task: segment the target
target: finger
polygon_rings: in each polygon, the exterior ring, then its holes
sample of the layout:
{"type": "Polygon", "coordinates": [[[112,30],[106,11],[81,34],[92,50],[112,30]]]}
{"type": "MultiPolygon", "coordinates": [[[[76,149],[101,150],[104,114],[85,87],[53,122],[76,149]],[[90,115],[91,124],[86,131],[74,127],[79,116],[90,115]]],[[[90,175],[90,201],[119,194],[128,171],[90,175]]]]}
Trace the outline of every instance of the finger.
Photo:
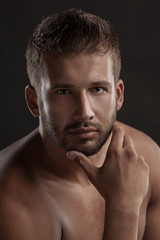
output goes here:
{"type": "Polygon", "coordinates": [[[66,154],[67,158],[72,160],[76,161],[79,165],[86,173],[91,182],[94,183],[98,173],[98,168],[96,167],[95,166],[85,155],[79,152],[75,151],[71,151],[66,154]]]}
{"type": "Polygon", "coordinates": [[[124,150],[125,148],[135,153],[136,153],[135,147],[134,146],[133,141],[131,137],[127,135],[124,136],[123,145],[124,150]]]}
{"type": "Polygon", "coordinates": [[[117,124],[114,124],[113,127],[113,132],[111,140],[108,151],[116,149],[121,149],[123,147],[124,133],[123,129],[117,124]]]}
{"type": "Polygon", "coordinates": [[[129,135],[125,135],[124,138],[123,143],[123,147],[126,146],[130,146],[134,147],[132,139],[129,135]]]}

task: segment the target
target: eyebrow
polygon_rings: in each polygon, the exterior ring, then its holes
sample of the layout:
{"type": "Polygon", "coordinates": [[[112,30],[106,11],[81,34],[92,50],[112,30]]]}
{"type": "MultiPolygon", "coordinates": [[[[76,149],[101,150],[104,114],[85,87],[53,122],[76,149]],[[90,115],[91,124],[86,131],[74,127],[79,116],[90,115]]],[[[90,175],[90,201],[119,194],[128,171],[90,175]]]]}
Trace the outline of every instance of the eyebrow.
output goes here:
{"type": "MultiPolygon", "coordinates": [[[[110,82],[106,81],[97,81],[89,83],[89,86],[103,86],[101,85],[106,86],[111,89],[112,84],[110,82]]],[[[74,88],[74,86],[75,85],[64,82],[64,84],[62,81],[61,83],[57,83],[54,85],[53,85],[52,89],[61,88],[74,88]]]]}
{"type": "Polygon", "coordinates": [[[74,86],[74,85],[66,83],[57,83],[51,87],[53,88],[51,89],[60,88],[73,88],[74,86]]]}
{"type": "Polygon", "coordinates": [[[110,82],[106,81],[95,81],[97,82],[92,82],[91,85],[96,86],[97,86],[101,85],[106,86],[110,88],[111,88],[112,84],[110,82]]]}

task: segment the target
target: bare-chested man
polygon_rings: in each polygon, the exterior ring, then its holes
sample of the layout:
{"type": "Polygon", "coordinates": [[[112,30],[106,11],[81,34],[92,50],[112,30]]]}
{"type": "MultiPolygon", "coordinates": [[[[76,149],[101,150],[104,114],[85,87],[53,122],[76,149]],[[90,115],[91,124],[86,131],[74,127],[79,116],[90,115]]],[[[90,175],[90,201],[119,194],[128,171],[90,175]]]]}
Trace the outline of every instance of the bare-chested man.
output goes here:
{"type": "Polygon", "coordinates": [[[39,118],[39,128],[27,136],[2,151],[0,155],[1,164],[0,173],[0,240],[141,240],[160,240],[160,160],[159,147],[145,134],[126,125],[116,121],[116,112],[122,107],[124,87],[123,81],[119,79],[120,69],[120,57],[118,41],[109,24],[96,16],[75,10],[70,10],[54,15],[46,19],[38,26],[29,42],[26,54],[27,62],[27,69],[31,84],[26,89],[26,98],[29,109],[34,116],[39,118]]]}

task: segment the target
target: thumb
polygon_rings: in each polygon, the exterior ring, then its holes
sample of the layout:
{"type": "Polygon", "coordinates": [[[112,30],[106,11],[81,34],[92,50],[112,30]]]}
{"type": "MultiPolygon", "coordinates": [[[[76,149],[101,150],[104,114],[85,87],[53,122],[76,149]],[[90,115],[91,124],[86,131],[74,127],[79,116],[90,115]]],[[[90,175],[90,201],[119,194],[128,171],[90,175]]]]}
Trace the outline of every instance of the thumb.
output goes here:
{"type": "Polygon", "coordinates": [[[89,158],[86,157],[83,153],[76,151],[69,151],[66,155],[68,159],[69,159],[73,160],[78,163],[79,166],[82,167],[82,168],[86,173],[88,177],[92,183],[95,182],[95,179],[98,174],[98,168],[91,162],[89,158]]]}

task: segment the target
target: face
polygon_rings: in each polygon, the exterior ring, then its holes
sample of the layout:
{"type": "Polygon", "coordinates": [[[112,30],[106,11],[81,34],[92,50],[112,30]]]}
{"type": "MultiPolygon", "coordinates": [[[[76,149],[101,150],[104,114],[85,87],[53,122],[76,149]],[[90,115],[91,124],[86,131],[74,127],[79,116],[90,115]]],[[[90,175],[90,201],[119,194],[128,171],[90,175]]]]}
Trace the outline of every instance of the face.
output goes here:
{"type": "Polygon", "coordinates": [[[54,142],[66,152],[73,149],[84,153],[85,155],[90,156],[96,154],[102,147],[107,140],[111,132],[112,126],[116,119],[116,112],[120,109],[122,94],[122,82],[114,83],[114,78],[112,68],[112,62],[108,54],[101,56],[95,54],[91,55],[76,55],[78,56],[65,55],[57,57],[50,53],[44,59],[46,74],[41,80],[41,85],[39,101],[39,116],[41,129],[51,137],[54,142]]]}

